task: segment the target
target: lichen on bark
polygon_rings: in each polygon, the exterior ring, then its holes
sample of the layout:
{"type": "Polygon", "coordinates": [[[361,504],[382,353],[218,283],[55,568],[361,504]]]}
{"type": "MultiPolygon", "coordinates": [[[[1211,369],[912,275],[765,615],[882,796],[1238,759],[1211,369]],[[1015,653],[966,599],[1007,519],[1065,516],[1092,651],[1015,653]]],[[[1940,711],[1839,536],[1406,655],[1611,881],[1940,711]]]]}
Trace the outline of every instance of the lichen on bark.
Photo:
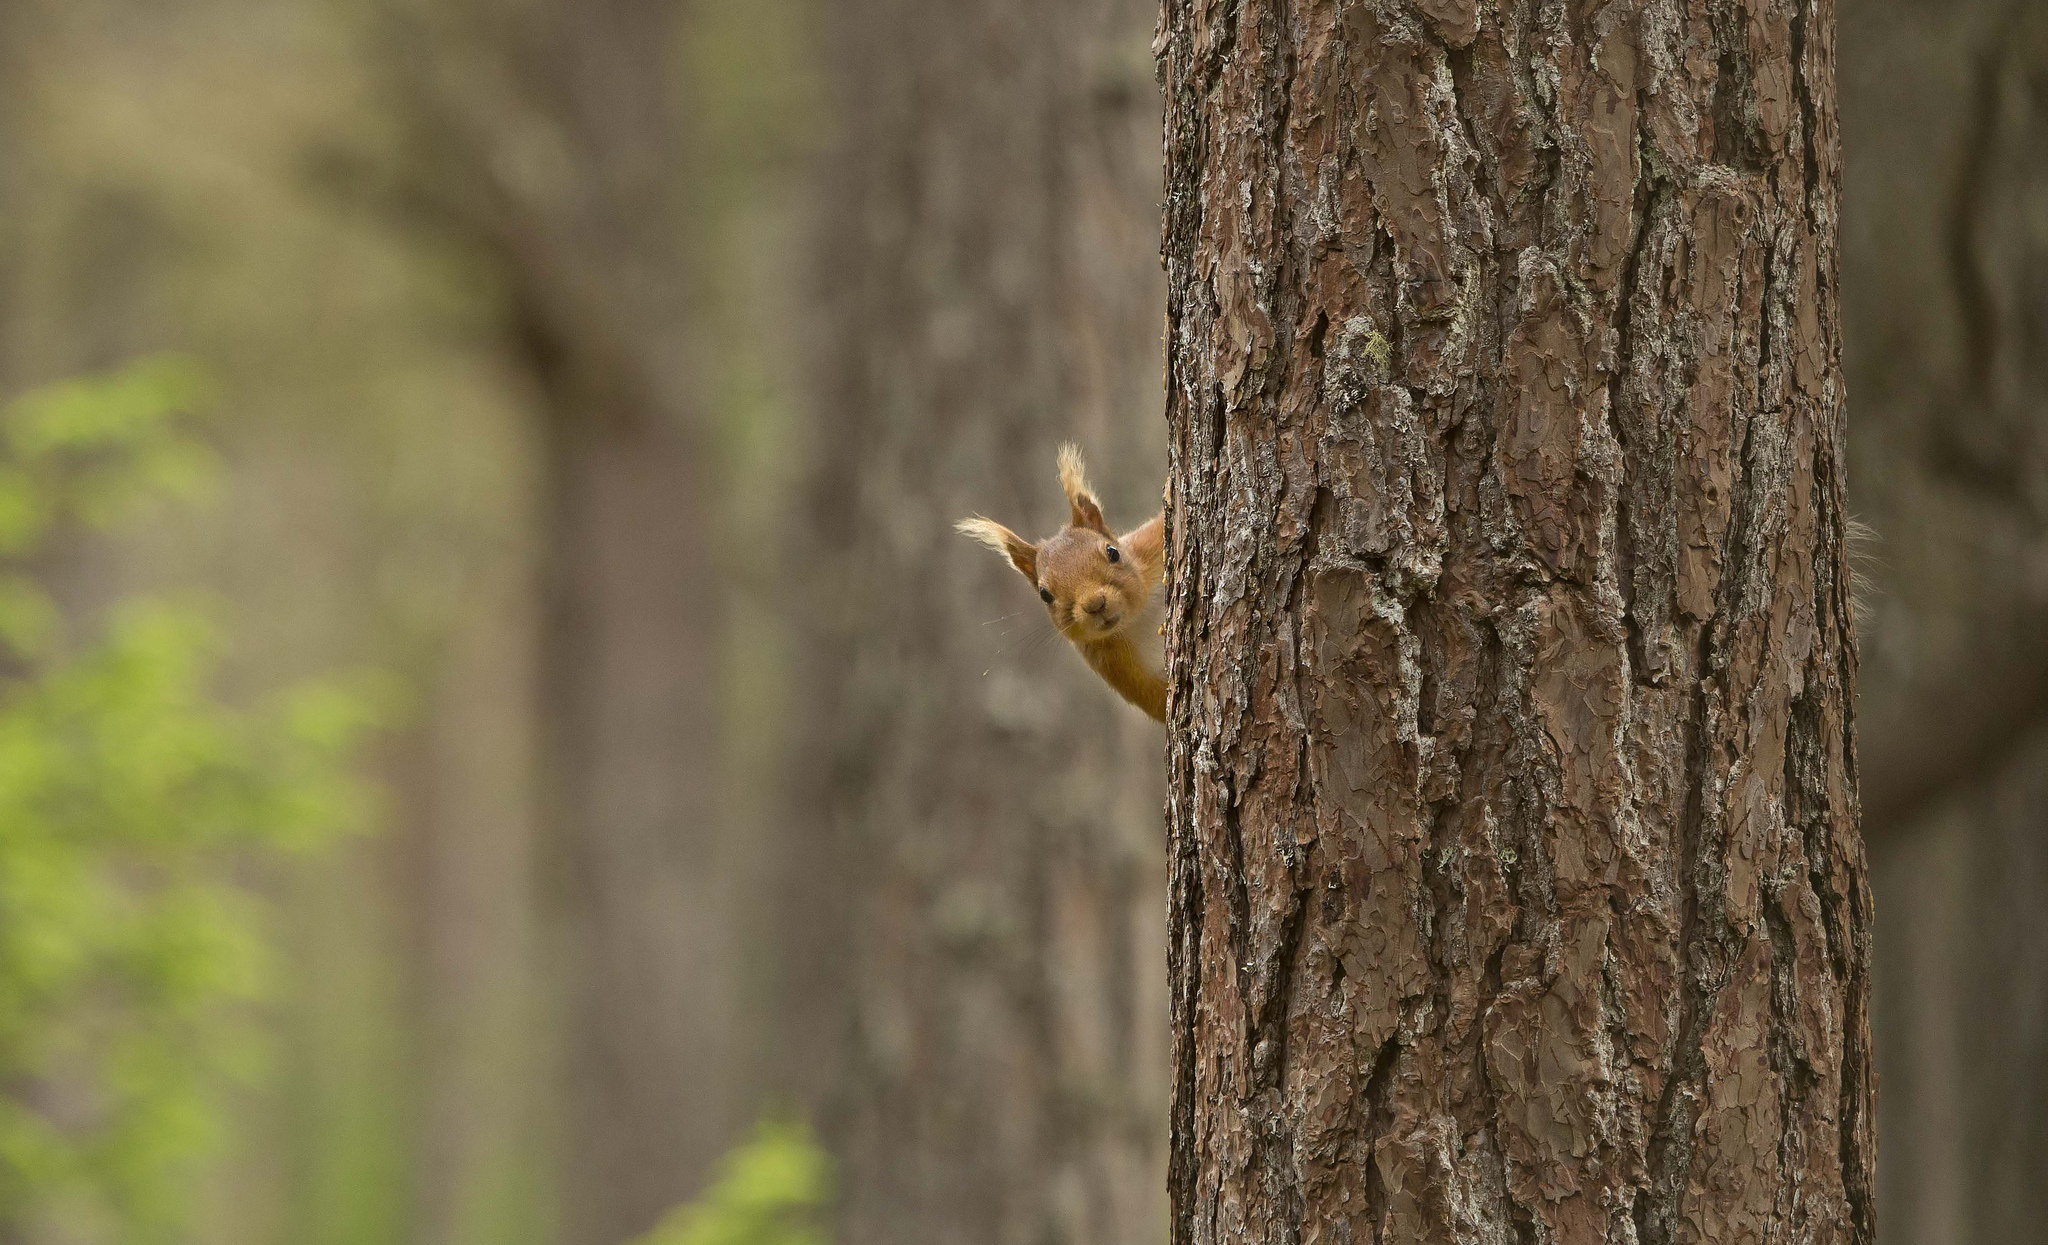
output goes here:
{"type": "Polygon", "coordinates": [[[1175,1241],[1627,1242],[1870,1241],[1873,1142],[1867,1010],[1870,906],[1857,815],[1835,243],[1839,161],[1829,0],[1167,2],[1157,45],[1166,106],[1171,565],[1169,775],[1172,1005],[1176,1068],[1170,1179],[1175,1241]]]}

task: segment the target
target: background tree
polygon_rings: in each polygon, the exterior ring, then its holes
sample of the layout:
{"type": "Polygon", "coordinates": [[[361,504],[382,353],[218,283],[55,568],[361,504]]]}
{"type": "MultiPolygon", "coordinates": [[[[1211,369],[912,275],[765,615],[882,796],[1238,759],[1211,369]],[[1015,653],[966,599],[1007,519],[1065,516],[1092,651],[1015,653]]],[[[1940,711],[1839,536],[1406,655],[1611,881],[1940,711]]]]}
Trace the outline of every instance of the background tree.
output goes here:
{"type": "MultiPolygon", "coordinates": [[[[221,667],[228,701],[361,663],[402,671],[417,710],[368,768],[389,790],[381,831],[264,868],[283,968],[268,1007],[269,1075],[227,1103],[231,1157],[194,1186],[208,1245],[532,1244],[557,1237],[567,1055],[558,829],[541,804],[542,558],[556,535],[546,434],[556,416],[516,324],[514,267],[478,227],[419,197],[394,212],[393,172],[410,154],[449,155],[451,183],[473,176],[477,153],[438,148],[393,82],[426,60],[458,90],[495,75],[513,26],[548,6],[425,6],[431,18],[482,25],[482,43],[394,44],[370,0],[10,0],[0,18],[0,394],[171,347],[201,356],[218,384],[205,433],[224,461],[219,507],[172,510],[118,542],[59,543],[33,569],[88,631],[106,602],[186,584],[213,589],[235,645],[221,667]]],[[[1158,495],[1151,403],[1163,285],[1152,274],[1159,151],[1144,55],[1153,12],[1110,42],[983,17],[971,38],[946,10],[862,9],[908,48],[953,58],[910,79],[885,47],[870,62],[897,86],[864,97],[853,55],[876,46],[851,13],[784,0],[683,0],[668,57],[688,132],[678,139],[690,346],[678,367],[699,464],[716,629],[718,760],[691,770],[714,783],[733,926],[718,935],[741,984],[737,1066],[693,1069],[754,1087],[827,1081],[850,1032],[832,977],[777,976],[767,932],[819,911],[766,869],[787,845],[814,852],[822,824],[776,813],[796,772],[784,734],[818,743],[788,704],[812,665],[793,633],[834,636],[820,654],[897,652],[868,590],[786,593],[815,563],[765,534],[850,512],[787,486],[804,429],[840,447],[844,367],[890,333],[835,324],[838,313],[929,312],[913,362],[937,358],[958,308],[1018,273],[1099,299],[1132,277],[1150,309],[1060,321],[1123,331],[1033,329],[1020,348],[1042,364],[1049,339],[1074,391],[1095,393],[1091,357],[1128,379],[1126,404],[1040,410],[1029,455],[1079,430],[1120,509],[1138,513],[1158,495]],[[1125,203],[1067,238],[1053,278],[1026,245],[1002,245],[999,274],[971,241],[898,248],[924,266],[889,276],[844,208],[857,185],[881,222],[914,199],[837,147],[814,182],[793,178],[812,143],[837,132],[940,188],[984,185],[914,156],[923,134],[994,125],[986,82],[1015,93],[1058,76],[1075,95],[1041,146],[1005,145],[999,183],[1025,218],[1047,204],[1125,203]],[[842,294],[867,263],[901,302],[821,297],[813,266],[831,263],[842,294]],[[1079,41],[1058,75],[1018,68],[1016,49],[1079,41]],[[788,374],[829,352],[816,406],[798,409],[788,374]],[[814,212],[841,250],[822,259],[797,229],[814,212]],[[1122,138],[1083,152],[1084,118],[1107,117],[1122,138]],[[829,95],[806,87],[812,62],[835,67],[829,95]]],[[[1885,1086],[1880,1204],[1888,1232],[1919,1241],[2034,1240],[2048,1036],[2038,1022],[2048,887],[2040,714],[2029,699],[2038,653],[2040,383],[2038,140],[2047,111],[2038,23],[2025,0],[1862,0],[1842,11],[1843,297],[1853,505],[1879,531],[1861,623],[1859,738],[1878,910],[1875,1025],[1885,1086]]],[[[1167,1041],[1151,945],[1159,943],[1156,736],[1116,778],[1118,848],[1135,860],[1130,950],[1048,958],[1041,1001],[1099,994],[1085,975],[1134,963],[1132,1068],[1155,1118],[1130,1135],[1157,1144],[1167,1041]]],[[[514,108],[485,110],[508,176],[546,170],[553,88],[518,68],[514,108]]],[[[1070,688],[1084,713],[1098,706],[1069,654],[1012,655],[991,640],[989,714],[1018,703],[991,682],[1070,688]]],[[[1049,525],[1051,482],[1025,463],[1007,492],[977,488],[957,501],[1049,525]]],[[[988,618],[1022,609],[1009,574],[933,527],[946,574],[987,575],[988,618]]],[[[1042,1223],[1044,1167],[1022,1163],[1007,1204],[1024,1223],[1042,1223]]],[[[870,502],[859,538],[835,528],[829,546],[877,557],[885,505],[870,502]]],[[[1063,836],[1043,837],[1060,860],[1100,861],[1063,836]]],[[[1476,65],[1477,42],[1451,56],[1452,88],[1476,65]]],[[[973,1007],[966,967],[941,979],[973,1007]]]]}
{"type": "Polygon", "coordinates": [[[371,803],[347,762],[383,709],[369,679],[299,685],[252,712],[213,699],[223,637],[195,603],[148,597],[125,598],[102,618],[70,618],[45,583],[83,532],[113,530],[206,490],[215,460],[181,420],[200,392],[190,362],[159,358],[115,375],[35,390],[0,407],[0,770],[0,1120],[0,1236],[11,1241],[98,1239],[151,1242],[188,1239],[196,1205],[194,1178],[220,1147],[223,1084],[248,1074],[260,1049],[249,1006],[275,980],[266,916],[248,882],[249,866],[364,826],[371,803]]]}
{"type": "Polygon", "coordinates": [[[816,871],[786,904],[795,944],[836,953],[800,961],[788,983],[797,1035],[819,1041],[828,1138],[839,1162],[841,1243],[1144,1240],[1161,1222],[1163,1090],[1158,729],[1109,694],[1051,632],[1038,603],[1009,568],[952,532],[958,517],[981,510],[1041,536],[1065,521],[1053,451],[1067,437],[1086,445],[1111,514],[1134,524],[1158,507],[1157,383],[1156,124],[1146,49],[1154,13],[1142,1],[1068,0],[1023,8],[1003,0],[878,0],[828,11],[826,101],[841,133],[822,180],[815,476],[802,519],[801,676],[808,727],[791,771],[821,776],[806,813],[820,836],[816,871]]]}
{"type": "Polygon", "coordinates": [[[1866,821],[1882,928],[1877,966],[1881,1202],[1888,1238],[2001,1245],[2033,1240],[2048,1209],[2040,1172],[2048,1169],[2048,1028],[2048,832],[2042,786],[2048,764],[2048,328],[2048,231],[2040,222],[2048,158],[2048,12],[2008,0],[1955,0],[1940,4],[1864,3],[1843,11],[1845,187],[1844,314],[1852,402],[1852,499],[1876,530],[1862,620],[1859,725],[1866,821]]]}
{"type": "Polygon", "coordinates": [[[1836,239],[1839,166],[1830,3],[1572,7],[1442,4],[1407,9],[1169,4],[1160,41],[1166,93],[1174,674],[1169,750],[1175,1092],[1170,1183],[1176,1241],[1518,1236],[1556,1241],[1872,1240],[1874,1128],[1869,1026],[1870,901],[1857,822],[1836,239]]]}
{"type": "Polygon", "coordinates": [[[338,666],[393,669],[417,691],[402,732],[368,757],[363,774],[389,787],[376,833],[265,865],[243,878],[273,900],[280,972],[263,1011],[266,1076],[225,1101],[226,1157],[188,1184],[201,1212],[192,1236],[219,1245],[272,1240],[338,1245],[407,1239],[535,1240],[549,1226],[538,1111],[547,1043],[522,884],[532,876],[527,637],[525,387],[503,367],[490,295],[446,247],[334,193],[317,153],[341,141],[389,151],[368,78],[334,6],[314,0],[251,7],[227,0],[24,2],[5,6],[13,39],[6,65],[4,257],[0,257],[0,364],[8,393],[168,347],[199,357],[214,383],[203,437],[223,460],[219,506],[170,510],[113,542],[59,542],[38,564],[70,616],[89,629],[107,601],[173,589],[211,591],[236,642],[221,662],[221,691],[230,703],[338,666]]]}
{"type": "MultiPolygon", "coordinates": [[[[366,659],[402,668],[419,693],[419,715],[376,767],[393,791],[384,833],[276,870],[287,956],[273,1077],[236,1106],[233,1161],[209,1184],[203,1237],[218,1242],[543,1241],[560,1233],[558,1165],[591,1152],[562,1142],[570,1051],[563,985],[590,981],[566,954],[555,824],[541,809],[542,561],[552,527],[545,436],[554,414],[516,325],[524,293],[480,216],[457,212],[481,153],[436,150],[438,139],[469,140],[412,109],[475,104],[463,91],[507,89],[539,113],[484,111],[504,175],[548,174],[551,86],[539,67],[501,63],[548,16],[523,6],[427,6],[441,26],[394,40],[385,5],[323,0],[27,3],[5,10],[35,36],[10,43],[0,314],[8,389],[168,344],[204,355],[222,382],[217,435],[231,468],[220,513],[150,529],[87,569],[98,599],[125,583],[207,583],[233,602],[240,640],[227,668],[235,687],[267,687],[309,671],[366,659]],[[442,38],[467,21],[481,28],[473,44],[442,38]]],[[[798,45],[788,5],[667,5],[662,73],[670,71],[689,169],[663,169],[688,202],[585,184],[599,211],[675,210],[673,246],[690,257],[688,355],[693,433],[706,523],[744,535],[690,584],[716,625],[709,701],[692,706],[728,729],[703,734],[710,753],[652,775],[688,784],[701,829],[715,811],[726,850],[689,879],[703,894],[754,893],[759,884],[722,875],[774,841],[724,829],[759,827],[783,685],[764,587],[751,577],[778,508],[769,458],[789,424],[762,372],[758,329],[786,207],[763,203],[765,174],[788,160],[789,56],[798,45]]],[[[668,1065],[748,1120],[759,1061],[743,1016],[727,1043],[668,1065]]],[[[745,913],[698,941],[663,909],[664,933],[713,958],[727,983],[766,977],[745,913]]],[[[705,1132],[698,1171],[687,1154],[643,1151],[637,1160],[683,1198],[708,1177],[718,1120],[698,1112],[663,1126],[705,1132]]],[[[636,1128],[635,1115],[592,1112],[603,1130],[636,1128]]],[[[605,283],[571,250],[569,280],[605,283]]],[[[633,1015],[664,1025],[674,1016],[653,1005],[633,1015]]]]}
{"type": "Polygon", "coordinates": [[[687,8],[667,0],[607,0],[599,4],[396,4],[378,12],[413,143],[405,181],[427,212],[459,231],[506,287],[506,343],[542,396],[541,714],[548,841],[540,862],[552,899],[563,1047],[560,1220],[564,1241],[610,1245],[645,1229],[697,1187],[753,1109],[736,1054],[743,1039],[733,880],[718,802],[720,600],[712,554],[711,473],[688,371],[698,343],[688,329],[693,284],[687,8]]]}

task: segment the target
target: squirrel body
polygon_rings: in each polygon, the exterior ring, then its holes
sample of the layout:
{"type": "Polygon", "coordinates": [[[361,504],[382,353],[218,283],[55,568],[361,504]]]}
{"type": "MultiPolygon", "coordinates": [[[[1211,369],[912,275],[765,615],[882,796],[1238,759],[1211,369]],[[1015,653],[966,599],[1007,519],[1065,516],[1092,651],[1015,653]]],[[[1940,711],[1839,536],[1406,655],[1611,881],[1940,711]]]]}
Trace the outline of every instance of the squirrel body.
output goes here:
{"type": "Polygon", "coordinates": [[[1138,641],[1152,596],[1164,578],[1164,511],[1119,537],[1106,526],[1098,500],[1086,482],[1083,462],[1077,446],[1062,446],[1058,459],[1060,479],[1070,507],[1070,521],[1061,531],[1034,544],[995,521],[978,516],[962,520],[956,529],[1003,554],[1038,591],[1057,630],[1077,648],[1091,669],[1122,697],[1157,721],[1165,720],[1166,683],[1155,662],[1148,660],[1138,641]]]}

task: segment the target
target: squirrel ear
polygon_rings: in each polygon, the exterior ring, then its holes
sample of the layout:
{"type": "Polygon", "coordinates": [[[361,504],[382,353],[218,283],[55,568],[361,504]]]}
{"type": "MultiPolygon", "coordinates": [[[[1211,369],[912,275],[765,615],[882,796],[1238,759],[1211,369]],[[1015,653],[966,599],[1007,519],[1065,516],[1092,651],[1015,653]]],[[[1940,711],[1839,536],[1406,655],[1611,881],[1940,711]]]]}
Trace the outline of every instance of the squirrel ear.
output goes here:
{"type": "Polygon", "coordinates": [[[1080,449],[1071,442],[1061,445],[1058,456],[1059,473],[1063,490],[1070,504],[1070,525],[1095,531],[1105,536],[1112,536],[1103,517],[1098,501],[1086,481],[1084,464],[1080,449]]]}
{"type": "Polygon", "coordinates": [[[1035,584],[1037,579],[1035,566],[1036,560],[1036,548],[1000,523],[976,515],[956,523],[956,530],[1005,555],[1022,575],[1035,584]]]}

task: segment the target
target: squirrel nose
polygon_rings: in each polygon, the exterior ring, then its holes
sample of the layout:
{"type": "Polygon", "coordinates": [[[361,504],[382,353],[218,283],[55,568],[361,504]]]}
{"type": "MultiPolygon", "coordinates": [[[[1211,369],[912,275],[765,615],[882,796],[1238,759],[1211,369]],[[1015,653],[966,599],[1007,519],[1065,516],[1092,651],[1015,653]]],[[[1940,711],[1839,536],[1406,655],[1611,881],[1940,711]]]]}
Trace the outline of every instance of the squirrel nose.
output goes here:
{"type": "Polygon", "coordinates": [[[1087,600],[1084,606],[1086,612],[1096,615],[1104,613],[1108,606],[1108,595],[1103,592],[1098,592],[1087,600]]]}

